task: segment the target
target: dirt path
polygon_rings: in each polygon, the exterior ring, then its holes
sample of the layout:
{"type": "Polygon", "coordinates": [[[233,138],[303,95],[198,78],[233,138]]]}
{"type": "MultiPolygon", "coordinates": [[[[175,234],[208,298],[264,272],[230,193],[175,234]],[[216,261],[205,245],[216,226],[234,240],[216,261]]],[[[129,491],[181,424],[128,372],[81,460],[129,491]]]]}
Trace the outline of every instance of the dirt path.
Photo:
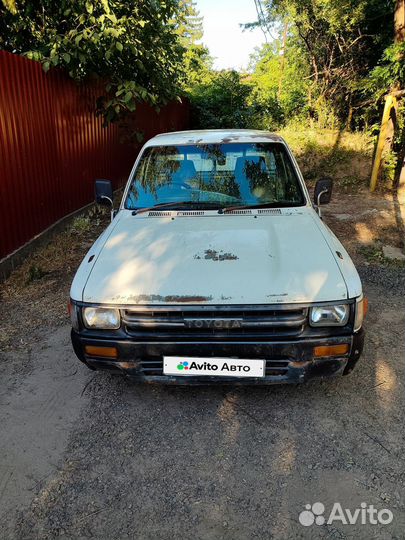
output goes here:
{"type": "MultiPolygon", "coordinates": [[[[71,350],[65,315],[52,325],[43,314],[33,325],[33,331],[14,332],[3,348],[0,359],[1,392],[0,397],[0,537],[5,539],[82,538],[190,539],[345,538],[403,538],[405,527],[404,389],[405,271],[401,265],[384,265],[375,248],[379,241],[399,245],[402,240],[395,227],[395,214],[390,199],[374,198],[370,201],[363,195],[340,197],[325,213],[325,219],[344,241],[359,267],[370,302],[365,353],[358,368],[347,378],[295,387],[245,388],[220,387],[172,388],[134,385],[118,376],[91,372],[77,362],[71,350]],[[307,503],[323,502],[327,515],[335,501],[354,511],[362,502],[393,511],[394,521],[387,525],[344,525],[338,522],[330,525],[303,527],[297,519],[307,503]]],[[[4,293],[2,320],[7,312],[14,317],[24,306],[24,293],[16,291],[12,302],[9,283],[4,293]]],[[[52,272],[43,280],[56,280],[50,308],[64,310],[61,292],[69,287],[65,273],[58,280],[52,272]]]]}

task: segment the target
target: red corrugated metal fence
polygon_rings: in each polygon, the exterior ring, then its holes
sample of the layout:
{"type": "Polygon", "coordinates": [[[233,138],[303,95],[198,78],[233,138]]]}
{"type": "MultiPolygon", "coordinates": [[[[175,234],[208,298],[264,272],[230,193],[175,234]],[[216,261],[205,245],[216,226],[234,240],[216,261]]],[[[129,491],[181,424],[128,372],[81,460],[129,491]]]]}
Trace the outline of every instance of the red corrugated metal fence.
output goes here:
{"type": "MultiPolygon", "coordinates": [[[[117,125],[111,125],[107,128],[102,128],[102,118],[94,116],[94,105],[97,94],[96,86],[78,85],[62,72],[57,70],[44,73],[40,64],[16,55],[0,51],[0,259],[11,253],[59,219],[91,202],[94,196],[94,178],[110,178],[117,189],[126,181],[139,147],[121,143],[124,134],[117,125]]],[[[140,105],[131,123],[148,138],[159,132],[186,129],[188,124],[188,105],[173,103],[164,108],[159,114],[146,105],[140,105]]]]}

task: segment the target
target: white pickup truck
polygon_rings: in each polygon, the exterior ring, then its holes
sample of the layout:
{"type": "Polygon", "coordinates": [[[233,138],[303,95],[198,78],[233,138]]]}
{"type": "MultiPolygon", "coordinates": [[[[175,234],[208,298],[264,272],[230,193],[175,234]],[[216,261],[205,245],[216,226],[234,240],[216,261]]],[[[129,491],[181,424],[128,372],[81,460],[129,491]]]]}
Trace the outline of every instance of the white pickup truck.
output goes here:
{"type": "MultiPolygon", "coordinates": [[[[252,130],[207,130],[161,134],[148,141],[141,150],[131,173],[118,210],[112,211],[112,222],[94,244],[79,267],[71,288],[72,343],[77,356],[91,369],[118,370],[140,381],[184,384],[222,383],[255,384],[296,383],[350,372],[361,355],[364,339],[362,326],[366,305],[359,276],[347,252],[320,217],[320,205],[329,202],[333,183],[329,178],[318,179],[312,204],[299,168],[285,141],[275,134],[252,130]]],[[[96,180],[96,201],[103,204],[114,204],[111,183],[105,180],[96,180]]]]}

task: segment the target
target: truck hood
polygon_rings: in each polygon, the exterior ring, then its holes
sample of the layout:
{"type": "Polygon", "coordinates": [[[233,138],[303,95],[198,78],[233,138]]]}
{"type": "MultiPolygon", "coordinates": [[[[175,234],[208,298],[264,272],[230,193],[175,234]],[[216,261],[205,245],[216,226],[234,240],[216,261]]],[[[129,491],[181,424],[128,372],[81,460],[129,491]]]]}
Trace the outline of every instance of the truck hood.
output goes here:
{"type": "Polygon", "coordinates": [[[340,268],[317,222],[310,208],[281,210],[279,215],[222,215],[206,212],[200,215],[178,217],[177,213],[166,212],[164,217],[150,217],[146,214],[132,216],[131,212],[121,211],[111,225],[111,231],[104,242],[99,242],[93,263],[85,275],[82,270],[82,300],[86,302],[123,305],[140,304],[257,304],[331,301],[348,298],[347,287],[340,268]]]}

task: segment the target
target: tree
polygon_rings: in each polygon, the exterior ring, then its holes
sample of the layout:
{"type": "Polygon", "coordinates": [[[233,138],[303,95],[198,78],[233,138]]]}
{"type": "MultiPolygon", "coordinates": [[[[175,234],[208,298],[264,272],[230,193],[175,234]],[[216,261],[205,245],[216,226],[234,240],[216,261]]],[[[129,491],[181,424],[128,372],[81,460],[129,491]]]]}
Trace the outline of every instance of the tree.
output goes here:
{"type": "Polygon", "coordinates": [[[291,34],[286,41],[281,63],[281,44],[277,39],[271,44],[265,45],[260,49],[251,65],[252,73],[249,79],[252,89],[249,99],[250,105],[256,109],[255,126],[267,129],[276,129],[293,117],[308,115],[309,111],[307,102],[310,70],[306,59],[296,41],[291,34]]]}
{"type": "Polygon", "coordinates": [[[181,0],[181,7],[184,14],[182,22],[179,26],[177,31],[179,35],[181,43],[185,49],[185,53],[183,59],[183,89],[188,93],[192,91],[197,85],[208,83],[211,79],[213,62],[208,49],[200,42],[203,36],[203,19],[200,15],[193,0],[181,0]]]}
{"type": "MultiPolygon", "coordinates": [[[[287,18],[305,53],[310,68],[309,81],[309,94],[313,103],[308,103],[310,107],[318,101],[325,107],[331,107],[342,123],[347,125],[347,118],[351,119],[353,110],[357,109],[364,97],[362,93],[361,86],[368,73],[378,62],[385,48],[390,41],[392,32],[389,26],[394,9],[393,0],[256,0],[262,7],[261,13],[266,13],[265,24],[279,28],[282,21],[287,18]]],[[[263,17],[257,24],[263,25],[263,17]]]]}
{"type": "Polygon", "coordinates": [[[197,127],[203,127],[207,129],[240,128],[246,128],[251,126],[251,109],[248,104],[248,97],[251,90],[250,86],[242,82],[240,74],[234,70],[228,71],[224,70],[219,72],[212,72],[210,78],[203,83],[196,85],[190,93],[190,98],[192,106],[192,118],[193,124],[197,127]]]}
{"type": "Polygon", "coordinates": [[[107,82],[105,94],[99,102],[107,121],[115,121],[123,112],[135,110],[137,101],[145,101],[156,107],[178,96],[184,50],[179,38],[179,26],[184,23],[187,12],[187,3],[176,0],[166,0],[162,2],[147,0],[42,0],[28,0],[14,4],[12,0],[3,0],[4,7],[0,8],[0,48],[41,61],[45,70],[55,67],[64,67],[71,77],[79,81],[91,77],[97,77],[107,82]]]}
{"type": "Polygon", "coordinates": [[[184,47],[188,47],[195,44],[203,38],[203,19],[200,15],[196,7],[196,2],[193,0],[180,0],[180,8],[183,15],[182,19],[178,27],[177,32],[180,37],[181,42],[184,47]]]}

